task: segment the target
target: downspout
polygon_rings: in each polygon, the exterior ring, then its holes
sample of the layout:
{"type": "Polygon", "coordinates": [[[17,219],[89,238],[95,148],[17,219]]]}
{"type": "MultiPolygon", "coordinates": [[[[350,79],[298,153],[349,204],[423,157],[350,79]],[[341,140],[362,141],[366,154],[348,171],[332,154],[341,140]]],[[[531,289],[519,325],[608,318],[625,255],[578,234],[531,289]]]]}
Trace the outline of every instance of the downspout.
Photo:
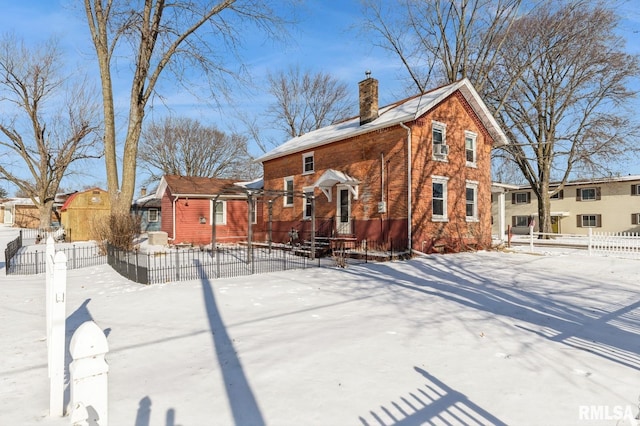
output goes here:
{"type": "Polygon", "coordinates": [[[408,248],[409,254],[411,254],[412,248],[412,166],[411,168],[412,161],[412,157],[411,153],[412,149],[412,144],[411,129],[402,122],[400,122],[399,125],[407,131],[407,181],[408,185],[407,202],[407,226],[408,248]]]}
{"type": "Polygon", "coordinates": [[[175,241],[176,237],[176,204],[178,198],[180,198],[176,195],[172,202],[173,209],[172,210],[172,238],[169,238],[169,240],[175,241]]]}

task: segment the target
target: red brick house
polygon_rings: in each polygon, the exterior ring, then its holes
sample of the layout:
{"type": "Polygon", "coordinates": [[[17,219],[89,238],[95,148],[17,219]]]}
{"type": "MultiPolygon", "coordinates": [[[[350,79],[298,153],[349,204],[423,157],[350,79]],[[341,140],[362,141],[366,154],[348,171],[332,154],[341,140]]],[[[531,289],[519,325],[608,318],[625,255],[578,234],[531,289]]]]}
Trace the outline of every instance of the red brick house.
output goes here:
{"type": "MultiPolygon", "coordinates": [[[[247,194],[245,188],[236,184],[236,180],[226,179],[165,175],[161,180],[155,195],[161,200],[161,231],[167,232],[170,244],[179,244],[207,245],[211,243],[213,236],[212,224],[215,218],[216,227],[215,236],[217,243],[230,243],[247,240],[248,220],[248,210],[247,194]],[[216,203],[214,209],[214,199],[216,203]]],[[[262,222],[262,215],[260,211],[252,218],[256,225],[262,222]]]]}
{"type": "Polygon", "coordinates": [[[257,159],[263,165],[265,193],[282,191],[286,194],[272,205],[273,239],[287,241],[289,231],[294,228],[308,239],[311,229],[311,214],[315,216],[316,235],[393,243],[397,248],[399,242],[416,251],[459,250],[468,245],[487,247],[491,240],[491,194],[490,153],[493,146],[508,143],[507,138],[467,78],[378,109],[378,81],[368,76],[360,84],[360,115],[292,139],[257,159]],[[315,205],[312,209],[311,194],[315,205]]]}

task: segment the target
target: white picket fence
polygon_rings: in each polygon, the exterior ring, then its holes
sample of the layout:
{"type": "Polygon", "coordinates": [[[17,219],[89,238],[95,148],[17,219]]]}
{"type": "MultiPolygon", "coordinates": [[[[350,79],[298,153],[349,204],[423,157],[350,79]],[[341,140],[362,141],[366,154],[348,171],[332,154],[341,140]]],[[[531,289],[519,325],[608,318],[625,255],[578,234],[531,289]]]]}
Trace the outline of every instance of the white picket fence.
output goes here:
{"type": "Polygon", "coordinates": [[[587,249],[590,256],[609,256],[634,259],[640,259],[640,233],[628,232],[594,232],[590,227],[586,235],[582,234],[563,234],[532,232],[532,229],[529,234],[513,240],[514,244],[522,244],[528,242],[531,252],[533,252],[535,247],[573,247],[581,249],[587,249]],[[539,240],[540,236],[546,237],[539,240]]]}
{"type": "Polygon", "coordinates": [[[588,234],[588,245],[589,255],[606,255],[636,259],[640,259],[640,233],[628,232],[621,232],[617,233],[609,232],[594,232],[589,227],[588,234]]]}

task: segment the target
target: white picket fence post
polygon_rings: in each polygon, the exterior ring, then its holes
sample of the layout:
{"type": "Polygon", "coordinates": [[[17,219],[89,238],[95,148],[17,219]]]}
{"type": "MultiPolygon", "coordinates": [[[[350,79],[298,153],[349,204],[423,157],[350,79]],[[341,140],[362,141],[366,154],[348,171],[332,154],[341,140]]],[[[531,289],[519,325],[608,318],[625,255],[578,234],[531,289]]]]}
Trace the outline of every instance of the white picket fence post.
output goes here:
{"type": "Polygon", "coordinates": [[[530,249],[531,252],[535,251],[534,250],[534,238],[533,233],[534,235],[534,227],[530,225],[529,230],[530,249]]]}
{"type": "Polygon", "coordinates": [[[588,228],[588,233],[587,231],[588,239],[588,255],[591,256],[593,255],[593,233],[592,228],[588,228]]]}
{"type": "Polygon", "coordinates": [[[70,345],[70,352],[73,360],[70,366],[70,401],[72,412],[71,417],[73,424],[78,426],[87,424],[103,426],[108,426],[108,365],[105,360],[105,356],[108,351],[108,343],[105,335],[94,321],[85,321],[73,334],[70,345]]]}
{"type": "Polygon", "coordinates": [[[49,335],[50,338],[48,346],[48,350],[50,391],[50,404],[49,406],[50,416],[64,416],[64,387],[65,353],[66,288],[67,262],[66,255],[62,252],[57,252],[54,257],[53,276],[49,304],[49,310],[51,318],[51,327],[49,335]]]}
{"type": "Polygon", "coordinates": [[[45,253],[46,266],[45,273],[46,284],[45,288],[46,296],[46,336],[48,355],[47,359],[48,365],[48,377],[51,377],[51,372],[50,368],[51,364],[51,357],[50,342],[51,338],[52,310],[51,304],[53,287],[54,273],[54,262],[55,250],[53,237],[49,236],[47,239],[45,253]]]}

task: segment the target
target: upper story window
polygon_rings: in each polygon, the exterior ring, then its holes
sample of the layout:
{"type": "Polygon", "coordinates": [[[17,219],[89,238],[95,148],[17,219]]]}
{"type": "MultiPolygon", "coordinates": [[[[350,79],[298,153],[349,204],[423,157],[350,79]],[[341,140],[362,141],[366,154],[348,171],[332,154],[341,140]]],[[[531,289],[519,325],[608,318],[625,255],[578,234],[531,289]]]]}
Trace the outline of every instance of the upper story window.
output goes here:
{"type": "Polygon", "coordinates": [[[600,200],[601,198],[600,187],[591,187],[589,188],[578,188],[576,195],[577,201],[591,201],[600,200]]]}
{"type": "Polygon", "coordinates": [[[640,196],[640,184],[632,184],[631,187],[631,195],[636,196],[640,196]]]}
{"type": "Polygon", "coordinates": [[[564,195],[564,190],[560,190],[554,194],[550,195],[550,199],[561,200],[563,199],[564,195]]]}
{"type": "Polygon", "coordinates": [[[293,177],[291,176],[289,177],[284,178],[284,187],[285,195],[283,198],[285,207],[293,207],[294,197],[293,193],[294,185],[293,177]]]}
{"type": "Polygon", "coordinates": [[[314,154],[315,153],[311,152],[309,153],[303,154],[302,158],[303,160],[303,174],[309,174],[314,172],[315,171],[314,164],[314,154]]]}
{"type": "Polygon", "coordinates": [[[517,193],[512,193],[512,204],[526,204],[531,203],[531,193],[529,192],[515,192],[517,193]]]}
{"type": "Polygon", "coordinates": [[[448,179],[447,177],[433,176],[432,179],[432,221],[448,221],[447,212],[447,185],[448,179]]]}
{"type": "Polygon", "coordinates": [[[465,145],[466,165],[472,167],[476,167],[476,160],[477,156],[476,145],[477,135],[474,133],[469,131],[465,131],[465,145]]]}
{"type": "Polygon", "coordinates": [[[640,224],[640,213],[632,213],[631,216],[631,223],[632,225],[636,225],[640,224]]]}
{"type": "Polygon", "coordinates": [[[448,153],[448,146],[446,143],[446,126],[444,123],[433,121],[432,124],[432,139],[433,155],[434,159],[441,160],[446,160],[448,153]]]}
{"type": "Polygon", "coordinates": [[[159,216],[158,212],[159,213],[158,209],[153,208],[148,210],[148,216],[147,218],[148,222],[158,222],[159,216]]]}

